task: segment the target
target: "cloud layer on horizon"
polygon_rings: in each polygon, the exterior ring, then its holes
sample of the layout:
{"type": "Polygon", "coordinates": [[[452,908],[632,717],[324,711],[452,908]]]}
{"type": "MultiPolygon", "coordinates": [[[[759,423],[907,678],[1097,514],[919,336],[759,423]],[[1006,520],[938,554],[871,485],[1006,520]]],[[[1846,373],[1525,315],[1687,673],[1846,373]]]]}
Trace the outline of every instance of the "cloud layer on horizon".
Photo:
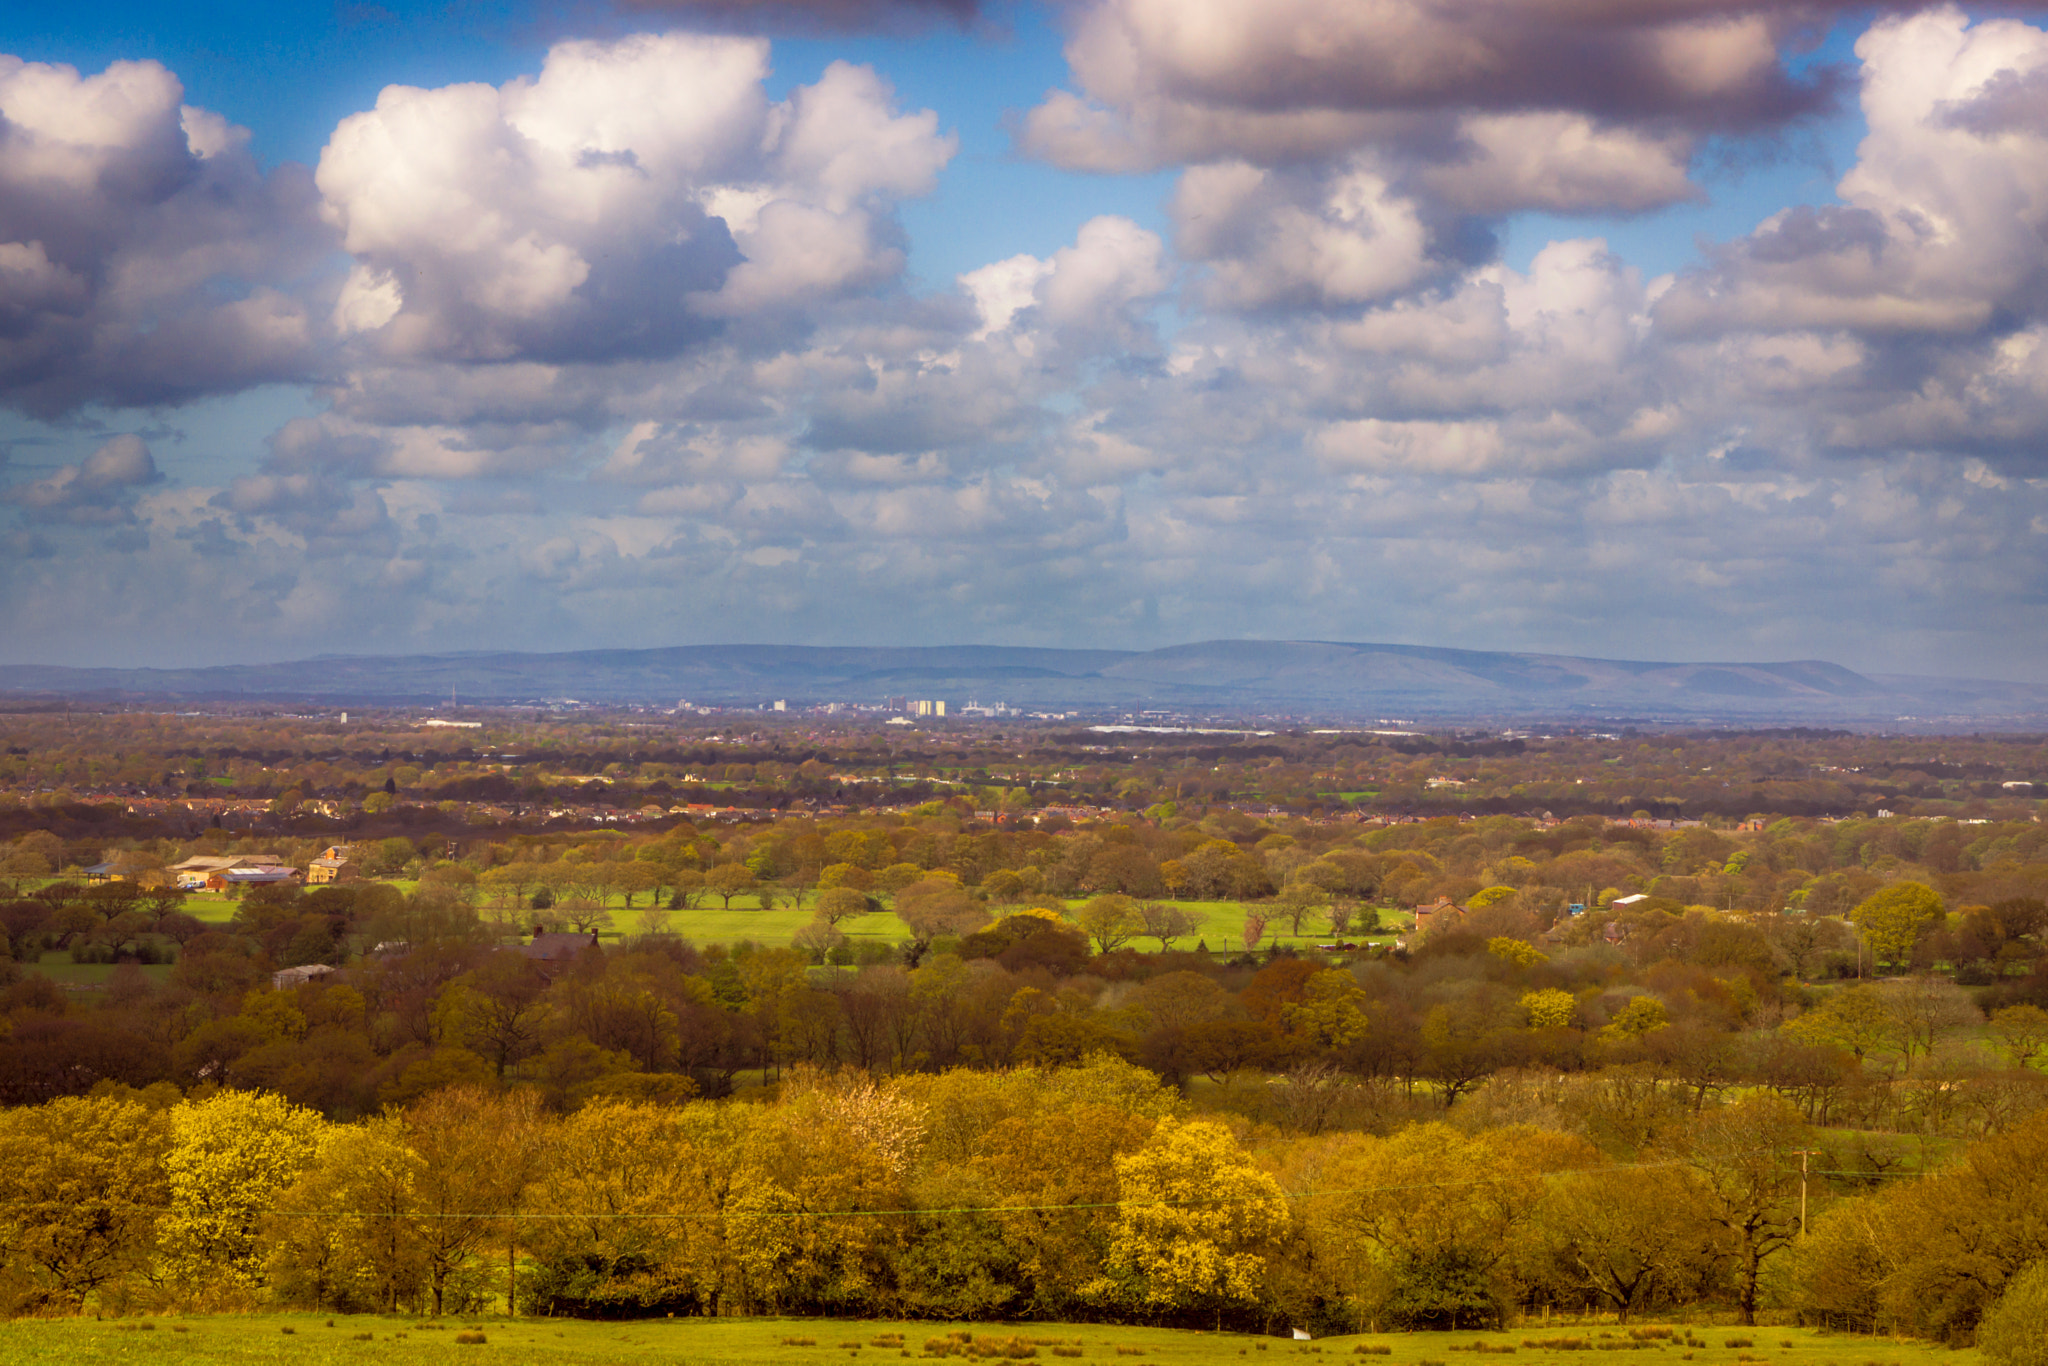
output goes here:
{"type": "Polygon", "coordinates": [[[1851,74],[1797,73],[1789,48],[1826,4],[1268,0],[1084,0],[1069,11],[1072,82],[1024,118],[1020,146],[1069,167],[1178,167],[1165,237],[1116,215],[927,291],[908,286],[900,207],[938,182],[956,148],[937,113],[900,108],[884,72],[842,63],[774,101],[763,39],[679,34],[558,43],[537,73],[501,86],[394,87],[337,127],[315,169],[259,169],[223,120],[187,106],[173,74],[143,62],[96,75],[0,61],[0,401],[24,413],[133,427],[122,412],[288,381],[317,399],[226,478],[187,479],[163,442],[119,435],[80,463],[12,483],[0,521],[9,658],[99,662],[281,657],[324,649],[539,648],[720,639],[1141,645],[1236,634],[1371,638],[1650,657],[1835,657],[1853,665],[2048,675],[2039,613],[2048,578],[2048,33],[2023,22],[1908,6],[1865,33],[1851,74]],[[1709,139],[1770,139],[1839,98],[1859,99],[1869,131],[1832,204],[1790,205],[1675,276],[1646,279],[1595,236],[1555,241],[1518,271],[1494,245],[1509,214],[1637,212],[1698,194],[1691,167],[1709,139]],[[1399,38],[1418,56],[1395,78],[1369,58],[1399,38]]]}

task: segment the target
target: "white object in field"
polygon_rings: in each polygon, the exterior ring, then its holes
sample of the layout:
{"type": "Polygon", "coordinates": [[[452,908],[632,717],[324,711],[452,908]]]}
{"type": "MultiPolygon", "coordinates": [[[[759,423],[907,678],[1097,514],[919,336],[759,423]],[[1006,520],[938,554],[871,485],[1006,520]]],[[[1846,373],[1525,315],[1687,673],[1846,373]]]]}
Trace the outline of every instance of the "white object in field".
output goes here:
{"type": "Polygon", "coordinates": [[[1306,1341],[1311,1340],[1311,1334],[1298,1328],[1292,1328],[1293,1340],[1302,1341],[1306,1341]]]}

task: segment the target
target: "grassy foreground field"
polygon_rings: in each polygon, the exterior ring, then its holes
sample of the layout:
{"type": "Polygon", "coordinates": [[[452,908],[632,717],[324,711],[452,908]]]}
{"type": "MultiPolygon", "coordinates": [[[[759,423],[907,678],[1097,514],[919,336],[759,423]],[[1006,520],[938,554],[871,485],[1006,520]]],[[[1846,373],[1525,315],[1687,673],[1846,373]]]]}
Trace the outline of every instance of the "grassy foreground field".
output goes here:
{"type": "Polygon", "coordinates": [[[491,1318],[426,1322],[402,1317],[297,1315],[21,1320],[0,1324],[0,1363],[45,1366],[92,1366],[113,1361],[181,1366],[220,1363],[464,1363],[530,1366],[637,1366],[641,1363],[781,1363],[931,1359],[1142,1361],[1190,1366],[1296,1356],[1342,1357],[1392,1366],[1436,1366],[1510,1353],[1524,1366],[1789,1366],[1978,1366],[1980,1354],[1921,1342],[1822,1334],[1810,1329],[1678,1327],[1670,1339],[1641,1340],[1612,1325],[1529,1327],[1515,1332],[1480,1334],[1388,1334],[1332,1337],[1309,1343],[1240,1334],[1066,1324],[1004,1325],[778,1319],[679,1319],[619,1323],[491,1318]]]}

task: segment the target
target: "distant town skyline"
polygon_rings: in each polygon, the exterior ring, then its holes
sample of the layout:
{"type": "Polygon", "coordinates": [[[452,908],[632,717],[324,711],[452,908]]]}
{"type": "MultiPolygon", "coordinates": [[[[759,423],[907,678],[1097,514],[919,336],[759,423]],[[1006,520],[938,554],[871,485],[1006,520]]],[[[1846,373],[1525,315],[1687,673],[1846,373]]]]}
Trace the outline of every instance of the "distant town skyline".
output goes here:
{"type": "Polygon", "coordinates": [[[1826,659],[1859,671],[2048,680],[2048,10],[1888,4],[1530,0],[1062,0],[629,0],[270,6],[89,0],[0,24],[0,663],[171,667],[461,649],[560,650],[738,641],[1139,649],[1214,638],[1356,640],[1668,661],[1826,659]]]}

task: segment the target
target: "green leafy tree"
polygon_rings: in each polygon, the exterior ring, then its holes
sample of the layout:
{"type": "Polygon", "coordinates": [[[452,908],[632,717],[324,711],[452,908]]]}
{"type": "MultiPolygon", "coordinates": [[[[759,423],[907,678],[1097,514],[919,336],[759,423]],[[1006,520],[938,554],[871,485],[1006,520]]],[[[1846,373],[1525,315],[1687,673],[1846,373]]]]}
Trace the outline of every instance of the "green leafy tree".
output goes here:
{"type": "Polygon", "coordinates": [[[755,872],[744,864],[728,863],[714,868],[705,876],[704,887],[707,892],[720,897],[722,907],[729,909],[734,897],[758,888],[758,878],[755,872]]]}
{"type": "Polygon", "coordinates": [[[2048,1112],[2037,1112],[2024,1121],[1969,1148],[1957,1162],[1917,1182],[1901,1183],[1897,1198],[1906,1209],[1894,1244],[1899,1265],[1878,1286],[1887,1320],[1895,1326],[1928,1336],[1949,1337],[1972,1331],[2005,1287],[2028,1268],[2048,1260],[2048,1224],[2041,1215],[2048,1207],[2048,1112]]]}
{"type": "Polygon", "coordinates": [[[821,892],[842,889],[864,892],[873,884],[873,877],[869,871],[854,863],[842,862],[825,866],[818,876],[817,887],[821,892]]]}
{"type": "Polygon", "coordinates": [[[1302,1160],[1305,1168],[1289,1184],[1307,1188],[1299,1206],[1305,1239],[1317,1265],[1327,1270],[1329,1294],[1350,1306],[1359,1332],[1375,1321],[1408,1328],[1472,1329],[1498,1323],[1515,1288],[1513,1267],[1546,1198],[1545,1174],[1591,1166],[1598,1156],[1583,1140],[1521,1128],[1469,1135],[1440,1122],[1411,1125],[1384,1139],[1362,1134],[1335,1134],[1302,1160]]]}
{"type": "Polygon", "coordinates": [[[1099,953],[1109,953],[1129,942],[1135,936],[1144,932],[1145,924],[1138,903],[1129,896],[1114,893],[1093,897],[1074,913],[1075,924],[1094,942],[1099,953]]]}
{"type": "Polygon", "coordinates": [[[1897,1048],[1897,1025],[1879,994],[1869,986],[1857,986],[1833,992],[1824,1003],[1782,1026],[1784,1033],[1806,1044],[1838,1049],[1861,1059],[1871,1052],[1897,1048]]]}
{"type": "Polygon", "coordinates": [[[1908,962],[1921,939],[1946,917],[1945,907],[1939,892],[1921,883],[1908,881],[1890,884],[1858,904],[1850,917],[1866,938],[1878,963],[1901,964],[1908,962]]]}
{"type": "Polygon", "coordinates": [[[2048,1012],[2035,1005],[2021,1004],[2000,1009],[1991,1016],[1990,1025],[1992,1033],[2015,1066],[2023,1068],[2031,1067],[2035,1059],[2048,1052],[2048,1012]]]}

